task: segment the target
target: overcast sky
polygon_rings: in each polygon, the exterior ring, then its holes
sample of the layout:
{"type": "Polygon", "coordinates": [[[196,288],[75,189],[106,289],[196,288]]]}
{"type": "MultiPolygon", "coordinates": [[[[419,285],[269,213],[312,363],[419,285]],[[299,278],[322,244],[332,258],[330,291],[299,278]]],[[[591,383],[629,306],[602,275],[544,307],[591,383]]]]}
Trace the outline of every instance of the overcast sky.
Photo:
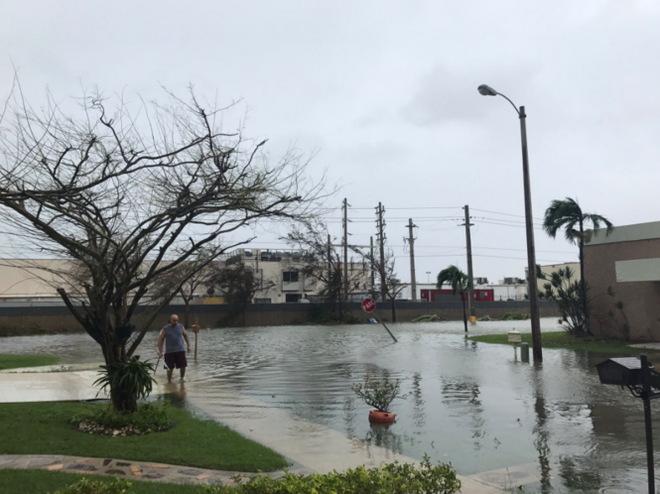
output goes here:
{"type": "MultiPolygon", "coordinates": [[[[515,112],[504,99],[480,96],[475,88],[485,82],[527,108],[534,217],[540,219],[552,198],[576,197],[586,211],[601,213],[618,225],[660,220],[657,208],[660,148],[660,2],[651,0],[363,1],[122,1],[0,1],[0,95],[8,94],[15,65],[30,101],[40,102],[47,86],[57,97],[78,96],[81,88],[96,85],[106,93],[140,94],[146,99],[163,97],[160,83],[181,94],[191,82],[199,94],[228,103],[240,99],[249,112],[246,135],[268,138],[273,157],[293,145],[306,154],[317,152],[309,171],[319,176],[327,169],[329,181],[341,185],[335,206],[346,196],[353,208],[352,243],[367,244],[375,229],[373,208],[380,200],[387,208],[387,236],[396,253],[398,273],[409,280],[409,263],[402,246],[408,217],[415,221],[418,282],[454,262],[465,269],[464,230],[458,226],[463,204],[472,208],[475,275],[496,281],[504,276],[523,276],[526,259],[519,123],[515,112]]],[[[539,228],[536,232],[537,258],[541,264],[577,260],[576,249],[560,238],[551,241],[539,228]]],[[[264,234],[253,247],[282,247],[273,235],[264,234]]],[[[340,234],[340,223],[330,221],[331,233],[340,234]]]]}

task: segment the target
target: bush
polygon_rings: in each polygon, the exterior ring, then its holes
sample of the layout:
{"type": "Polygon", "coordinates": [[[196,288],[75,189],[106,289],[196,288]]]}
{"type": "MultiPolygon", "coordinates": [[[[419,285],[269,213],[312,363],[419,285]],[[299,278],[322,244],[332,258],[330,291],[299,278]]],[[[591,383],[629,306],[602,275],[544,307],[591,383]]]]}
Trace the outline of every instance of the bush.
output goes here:
{"type": "MultiPolygon", "coordinates": [[[[275,479],[261,475],[252,478],[244,484],[240,476],[234,477],[237,486],[203,485],[199,487],[199,494],[328,494],[332,493],[355,494],[452,494],[460,491],[461,483],[451,465],[440,463],[436,466],[431,464],[429,458],[426,454],[419,468],[409,464],[400,464],[396,462],[369,469],[362,466],[354,469],[349,469],[342,473],[334,472],[327,474],[298,475],[287,472],[283,478],[275,479]]],[[[85,478],[62,490],[58,491],[54,494],[138,494],[127,481],[116,479],[109,484],[85,478]]]]}
{"type": "Polygon", "coordinates": [[[356,395],[364,401],[367,405],[375,407],[379,412],[389,412],[390,405],[393,400],[397,398],[405,399],[406,395],[400,395],[400,380],[397,379],[395,382],[390,382],[386,377],[382,382],[378,381],[372,380],[367,376],[364,384],[353,384],[351,388],[356,395]]]}
{"type": "Polygon", "coordinates": [[[72,421],[81,431],[105,435],[113,435],[115,431],[120,431],[120,435],[127,435],[142,434],[167,430],[172,426],[167,407],[167,402],[160,400],[156,402],[139,404],[136,412],[129,414],[122,413],[110,406],[99,406],[97,410],[90,413],[76,415],[72,421]]]}
{"type": "Polygon", "coordinates": [[[55,494],[123,494],[131,491],[130,487],[131,483],[127,481],[116,478],[112,482],[108,483],[105,481],[95,480],[91,480],[88,478],[84,478],[79,481],[63,489],[55,491],[55,494]]]}
{"type": "Polygon", "coordinates": [[[411,320],[411,322],[435,322],[442,321],[442,319],[436,314],[430,314],[428,315],[423,315],[418,317],[411,320]]]}
{"type": "MultiPolygon", "coordinates": [[[[240,478],[235,478],[239,486],[233,491],[237,494],[328,494],[332,493],[357,494],[419,494],[423,493],[450,494],[459,492],[461,483],[451,465],[439,463],[436,467],[432,465],[427,455],[418,470],[414,465],[394,463],[384,464],[377,468],[368,469],[363,466],[340,473],[335,471],[328,474],[314,474],[307,476],[288,473],[283,478],[275,479],[264,476],[253,477],[247,484],[240,484],[240,478]]],[[[215,486],[205,486],[204,490],[208,494],[227,494],[226,488],[215,486]]]]}
{"type": "Polygon", "coordinates": [[[509,313],[505,313],[501,318],[501,320],[507,321],[512,320],[525,320],[530,319],[530,315],[525,313],[515,312],[511,312],[509,313]]]}
{"type": "Polygon", "coordinates": [[[137,400],[147,398],[152,390],[152,385],[155,381],[151,375],[155,368],[154,364],[140,361],[138,357],[130,357],[117,362],[102,366],[101,376],[93,385],[100,385],[102,390],[110,387],[110,394],[113,406],[118,410],[124,413],[134,413],[137,409],[137,400]]]}

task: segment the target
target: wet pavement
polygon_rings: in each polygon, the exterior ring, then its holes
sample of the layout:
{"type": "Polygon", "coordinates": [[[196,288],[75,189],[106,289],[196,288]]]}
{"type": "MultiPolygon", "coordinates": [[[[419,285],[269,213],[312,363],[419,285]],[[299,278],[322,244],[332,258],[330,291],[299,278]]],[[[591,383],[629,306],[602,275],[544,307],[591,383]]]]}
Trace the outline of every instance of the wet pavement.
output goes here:
{"type": "MultiPolygon", "coordinates": [[[[433,461],[451,462],[461,475],[512,487],[526,483],[531,492],[643,492],[645,485],[644,425],[641,402],[618,388],[600,385],[594,366],[608,356],[573,351],[545,349],[543,365],[521,362],[510,347],[465,341],[460,323],[392,324],[399,343],[395,345],[382,328],[375,325],[323,327],[281,327],[221,329],[200,333],[200,355],[197,363],[191,363],[189,382],[158,388],[182,406],[209,415],[312,469],[325,472],[335,462],[341,469],[362,458],[376,462],[397,457],[420,460],[426,452],[433,461]],[[400,378],[407,400],[394,402],[398,422],[388,427],[370,426],[367,420],[368,408],[351,393],[350,386],[367,376],[400,378]]],[[[60,354],[66,363],[98,361],[98,350],[85,335],[10,338],[2,340],[2,352],[60,354]]],[[[513,328],[526,332],[528,322],[481,322],[470,334],[505,332],[513,328]]],[[[154,357],[155,333],[144,342],[143,358],[154,357]]],[[[556,330],[556,320],[543,320],[544,330],[556,330]]]]}

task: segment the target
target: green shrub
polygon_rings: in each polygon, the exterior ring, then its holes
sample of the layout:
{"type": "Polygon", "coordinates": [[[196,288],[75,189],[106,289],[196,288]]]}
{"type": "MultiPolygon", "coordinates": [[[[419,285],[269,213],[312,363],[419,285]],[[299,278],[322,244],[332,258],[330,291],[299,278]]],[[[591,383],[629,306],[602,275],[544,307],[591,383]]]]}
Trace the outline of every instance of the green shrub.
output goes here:
{"type": "Polygon", "coordinates": [[[106,481],[98,480],[92,480],[85,477],[79,481],[63,489],[55,491],[55,494],[123,494],[131,491],[130,487],[131,483],[127,481],[116,478],[111,482],[107,483],[106,481]]]}
{"type": "Polygon", "coordinates": [[[492,318],[488,315],[486,315],[478,319],[478,321],[483,322],[493,321],[492,320],[492,318]]]}
{"type": "MultiPolygon", "coordinates": [[[[424,459],[419,468],[411,464],[401,464],[396,462],[369,469],[363,466],[340,473],[335,471],[328,474],[297,475],[287,472],[284,477],[275,479],[262,475],[254,476],[244,484],[240,476],[234,477],[237,486],[205,485],[199,486],[199,494],[360,494],[453,494],[460,491],[461,483],[451,465],[440,463],[436,466],[431,464],[429,457],[425,455],[424,459]]],[[[54,494],[140,494],[132,489],[129,482],[117,479],[107,484],[102,481],[94,481],[85,478],[54,494]]]]}
{"type": "Polygon", "coordinates": [[[515,312],[508,312],[510,313],[505,313],[501,318],[501,320],[507,321],[512,320],[525,320],[530,319],[530,315],[525,313],[515,312]]]}
{"type": "Polygon", "coordinates": [[[410,321],[412,322],[435,322],[442,321],[442,319],[436,314],[429,314],[427,315],[423,315],[415,318],[410,321]]]}
{"type": "MultiPolygon", "coordinates": [[[[240,478],[234,478],[239,486],[233,491],[237,494],[328,494],[332,493],[355,494],[450,494],[459,492],[461,485],[453,468],[449,465],[440,463],[436,466],[431,465],[430,459],[426,455],[419,469],[410,464],[400,464],[396,462],[389,464],[383,464],[377,468],[368,469],[363,466],[340,473],[335,471],[328,474],[297,475],[287,472],[283,478],[273,479],[266,476],[256,476],[245,484],[240,484],[240,478]]],[[[215,486],[204,486],[204,492],[208,494],[227,494],[226,488],[215,486]]]]}
{"type": "Polygon", "coordinates": [[[151,375],[155,368],[154,364],[140,361],[138,357],[130,357],[117,362],[102,366],[101,376],[93,385],[100,385],[102,390],[110,387],[110,394],[113,406],[118,410],[124,413],[134,413],[137,409],[137,400],[147,398],[152,390],[152,386],[155,381],[151,375]]]}
{"type": "MultiPolygon", "coordinates": [[[[141,434],[166,430],[170,428],[171,420],[169,415],[166,401],[160,400],[158,402],[146,403],[142,403],[138,404],[137,411],[131,414],[125,414],[118,411],[111,406],[100,406],[92,412],[74,416],[72,420],[73,424],[78,425],[82,423],[88,424],[100,434],[112,434],[114,430],[120,430],[131,429],[131,433],[136,434],[141,434]]],[[[93,430],[88,427],[87,430],[93,430]]]]}

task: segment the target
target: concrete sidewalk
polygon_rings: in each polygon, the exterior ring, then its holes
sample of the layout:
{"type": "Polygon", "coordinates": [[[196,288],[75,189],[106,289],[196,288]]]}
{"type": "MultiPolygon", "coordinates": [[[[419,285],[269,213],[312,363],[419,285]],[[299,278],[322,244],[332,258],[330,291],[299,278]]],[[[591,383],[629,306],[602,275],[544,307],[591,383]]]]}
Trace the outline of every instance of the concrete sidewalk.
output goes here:
{"type": "MultiPolygon", "coordinates": [[[[103,458],[96,458],[56,455],[0,455],[0,469],[39,469],[89,475],[105,475],[128,479],[181,484],[208,484],[231,485],[235,482],[230,478],[238,475],[246,479],[257,473],[222,471],[164,464],[103,458]]],[[[275,478],[283,475],[282,471],[264,474],[275,478]]]]}
{"type": "Polygon", "coordinates": [[[105,393],[99,393],[99,388],[92,385],[99,377],[99,372],[91,370],[68,372],[47,372],[39,371],[40,368],[34,368],[34,372],[6,372],[0,373],[0,403],[35,402],[91,400],[97,398],[106,398],[105,393]]]}

